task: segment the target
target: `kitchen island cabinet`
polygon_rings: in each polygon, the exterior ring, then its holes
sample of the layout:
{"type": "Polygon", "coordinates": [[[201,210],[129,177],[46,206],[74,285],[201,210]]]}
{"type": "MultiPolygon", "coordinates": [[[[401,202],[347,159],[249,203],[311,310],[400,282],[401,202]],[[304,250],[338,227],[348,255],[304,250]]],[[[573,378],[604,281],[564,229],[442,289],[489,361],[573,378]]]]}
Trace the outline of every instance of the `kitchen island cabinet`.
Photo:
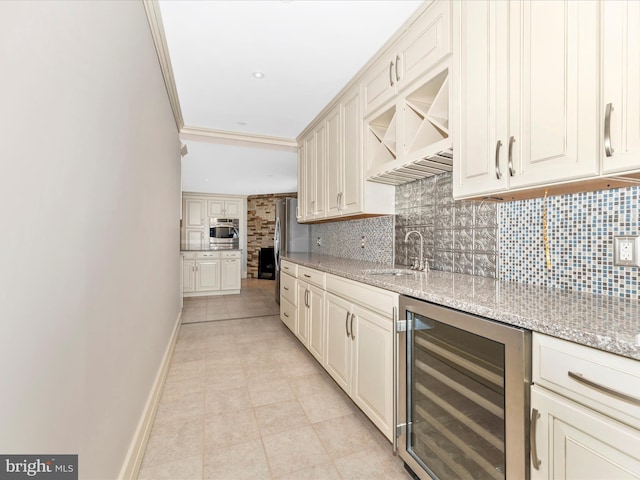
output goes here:
{"type": "Polygon", "coordinates": [[[186,251],[182,252],[183,262],[183,297],[197,296],[239,294],[241,289],[241,269],[240,265],[241,253],[238,249],[233,251],[206,251],[192,252],[186,251]]]}

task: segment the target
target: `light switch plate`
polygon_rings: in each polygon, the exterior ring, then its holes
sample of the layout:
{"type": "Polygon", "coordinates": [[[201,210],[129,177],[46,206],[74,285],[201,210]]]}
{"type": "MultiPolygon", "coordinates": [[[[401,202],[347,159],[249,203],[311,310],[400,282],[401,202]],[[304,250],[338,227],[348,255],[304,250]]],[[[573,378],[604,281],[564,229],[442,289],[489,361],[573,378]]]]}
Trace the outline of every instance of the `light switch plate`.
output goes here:
{"type": "Polygon", "coordinates": [[[636,236],[614,236],[614,265],[621,266],[640,266],[640,237],[636,236]]]}

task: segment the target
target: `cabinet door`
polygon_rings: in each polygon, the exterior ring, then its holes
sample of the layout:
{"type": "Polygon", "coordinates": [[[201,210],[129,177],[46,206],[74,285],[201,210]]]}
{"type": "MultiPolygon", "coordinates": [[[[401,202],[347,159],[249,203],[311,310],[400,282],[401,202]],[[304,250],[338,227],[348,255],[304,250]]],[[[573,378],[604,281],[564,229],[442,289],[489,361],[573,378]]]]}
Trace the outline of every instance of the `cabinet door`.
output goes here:
{"type": "Polygon", "coordinates": [[[205,226],[205,200],[185,199],[185,212],[186,222],[185,227],[188,228],[200,227],[201,228],[205,226]]]}
{"type": "Polygon", "coordinates": [[[454,2],[454,57],[451,80],[454,92],[459,92],[457,127],[452,131],[456,147],[453,172],[453,193],[456,198],[494,193],[506,190],[508,177],[506,156],[507,130],[507,39],[508,3],[489,0],[476,0],[467,2],[454,2]]]}
{"type": "Polygon", "coordinates": [[[386,318],[355,305],[353,311],[353,368],[352,395],[355,402],[384,434],[391,440],[393,432],[393,322],[391,318],[386,318]]]}
{"type": "Polygon", "coordinates": [[[598,123],[599,67],[598,2],[566,0],[529,0],[510,2],[509,75],[510,79],[509,92],[509,138],[504,141],[507,157],[512,149],[513,171],[504,171],[510,178],[510,187],[515,188],[597,175],[599,171],[599,134],[598,123]]]}
{"type": "Polygon", "coordinates": [[[223,218],[225,215],[225,204],[224,200],[208,200],[207,202],[208,214],[210,217],[223,218]]]}
{"type": "Polygon", "coordinates": [[[534,385],[531,391],[531,407],[540,414],[535,423],[535,436],[532,451],[536,453],[540,463],[538,467],[531,465],[531,479],[536,480],[553,478],[558,480],[611,479],[640,479],[640,432],[605,416],[599,414],[542,388],[534,385]]]}
{"type": "Polygon", "coordinates": [[[315,129],[315,153],[313,174],[314,186],[314,218],[322,218],[326,217],[327,199],[326,162],[327,162],[326,151],[326,141],[327,129],[326,124],[323,123],[315,129]]]}
{"type": "Polygon", "coordinates": [[[238,218],[240,217],[242,202],[234,200],[230,200],[225,202],[224,213],[228,218],[238,218]]]}
{"type": "Polygon", "coordinates": [[[195,261],[183,260],[183,292],[193,292],[195,289],[195,261]]]}
{"type": "Polygon", "coordinates": [[[360,111],[360,97],[359,90],[356,89],[355,94],[345,100],[343,104],[343,177],[342,183],[343,189],[343,193],[341,197],[341,206],[342,214],[349,214],[363,211],[362,198],[363,177],[362,140],[362,117],[360,111]]]}
{"type": "Polygon", "coordinates": [[[241,287],[241,283],[240,260],[236,259],[223,259],[221,265],[221,290],[239,290],[241,287]]]}
{"type": "Polygon", "coordinates": [[[298,282],[298,303],[297,328],[295,334],[304,346],[308,348],[309,332],[310,301],[309,298],[310,294],[309,285],[303,282],[298,282]]]}
{"type": "Polygon", "coordinates": [[[344,391],[345,390],[350,395],[352,341],[349,333],[349,323],[351,311],[351,304],[348,302],[327,292],[326,297],[326,338],[326,350],[324,366],[327,371],[344,391]]]}
{"type": "Polygon", "coordinates": [[[313,132],[305,138],[304,143],[304,189],[302,193],[304,200],[304,217],[306,221],[313,219],[315,210],[315,179],[314,175],[315,171],[315,134],[313,132]]]}
{"type": "Polygon", "coordinates": [[[396,64],[395,52],[390,52],[377,62],[370,69],[363,79],[364,91],[364,110],[367,114],[375,110],[393,98],[396,93],[396,85],[400,72],[396,68],[396,64]]]}
{"type": "Polygon", "coordinates": [[[304,142],[298,146],[298,159],[297,163],[298,169],[297,173],[298,195],[298,204],[296,210],[296,219],[300,222],[304,221],[305,217],[307,198],[307,189],[305,171],[306,173],[305,152],[305,145],[304,142]]]}
{"type": "Polygon", "coordinates": [[[340,215],[341,204],[340,197],[343,193],[343,163],[342,146],[341,111],[341,106],[337,105],[328,115],[326,119],[326,163],[327,193],[327,217],[334,217],[340,215]]]}
{"type": "Polygon", "coordinates": [[[604,135],[602,153],[604,173],[617,172],[640,169],[640,3],[636,1],[607,0],[602,3],[602,24],[603,48],[602,57],[603,101],[601,107],[601,130],[604,135]],[[606,131],[607,104],[611,104],[610,119],[610,132],[606,131]],[[609,138],[611,149],[606,147],[609,138]]]}
{"type": "Polygon", "coordinates": [[[325,292],[317,287],[309,286],[309,301],[310,305],[309,312],[309,341],[308,346],[309,350],[322,365],[324,354],[324,314],[325,292]]]}
{"type": "Polygon", "coordinates": [[[422,75],[451,53],[450,21],[451,17],[451,1],[438,1],[432,3],[429,7],[409,28],[402,37],[399,43],[395,61],[397,65],[393,74],[397,73],[397,87],[399,91],[411,82],[422,75]]]}
{"type": "Polygon", "coordinates": [[[203,250],[205,245],[205,241],[204,230],[205,229],[201,228],[196,229],[185,229],[185,249],[190,250],[203,250]]]}
{"type": "Polygon", "coordinates": [[[220,289],[220,260],[200,260],[196,262],[197,276],[196,274],[197,282],[196,289],[199,291],[214,291],[220,289]]]}

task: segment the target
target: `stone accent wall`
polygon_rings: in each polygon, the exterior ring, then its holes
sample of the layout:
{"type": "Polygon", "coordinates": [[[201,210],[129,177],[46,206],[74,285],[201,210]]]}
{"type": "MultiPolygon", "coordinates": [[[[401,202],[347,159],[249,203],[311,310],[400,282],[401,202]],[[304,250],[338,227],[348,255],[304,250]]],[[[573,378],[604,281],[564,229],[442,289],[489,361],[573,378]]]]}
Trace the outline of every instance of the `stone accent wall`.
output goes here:
{"type": "Polygon", "coordinates": [[[292,197],[297,198],[297,192],[292,193],[273,194],[248,196],[247,201],[247,278],[258,278],[258,257],[260,249],[264,247],[273,247],[273,241],[275,229],[275,204],[277,199],[288,197],[292,197]]]}

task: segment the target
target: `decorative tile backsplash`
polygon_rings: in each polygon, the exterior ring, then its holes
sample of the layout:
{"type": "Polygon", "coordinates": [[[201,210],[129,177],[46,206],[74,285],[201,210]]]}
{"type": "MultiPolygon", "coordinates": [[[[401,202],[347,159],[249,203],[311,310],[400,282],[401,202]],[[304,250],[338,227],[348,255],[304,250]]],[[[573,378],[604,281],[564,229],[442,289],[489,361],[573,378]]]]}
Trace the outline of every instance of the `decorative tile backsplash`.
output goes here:
{"type": "Polygon", "coordinates": [[[394,220],[392,216],[383,216],[370,218],[317,224],[313,224],[311,228],[312,236],[312,252],[344,258],[349,258],[380,263],[388,265],[393,265],[394,220]],[[317,245],[317,238],[320,238],[321,246],[317,245]],[[364,248],[360,245],[364,242],[364,248]]]}
{"type": "Polygon", "coordinates": [[[545,263],[542,214],[545,199],[536,199],[504,203],[501,207],[499,240],[500,246],[500,278],[510,280],[635,299],[639,299],[638,276],[638,267],[619,267],[613,265],[613,235],[639,235],[640,187],[629,187],[618,189],[550,197],[546,200],[549,248],[551,257],[551,268],[547,269],[545,263]]]}
{"type": "Polygon", "coordinates": [[[452,195],[452,177],[450,173],[430,177],[396,187],[395,263],[399,265],[411,265],[419,256],[420,240],[418,234],[411,234],[405,243],[407,233],[415,230],[421,233],[424,240],[424,256],[428,261],[431,269],[495,278],[497,274],[497,233],[498,207],[495,203],[468,201],[454,201],[452,195]]]}

